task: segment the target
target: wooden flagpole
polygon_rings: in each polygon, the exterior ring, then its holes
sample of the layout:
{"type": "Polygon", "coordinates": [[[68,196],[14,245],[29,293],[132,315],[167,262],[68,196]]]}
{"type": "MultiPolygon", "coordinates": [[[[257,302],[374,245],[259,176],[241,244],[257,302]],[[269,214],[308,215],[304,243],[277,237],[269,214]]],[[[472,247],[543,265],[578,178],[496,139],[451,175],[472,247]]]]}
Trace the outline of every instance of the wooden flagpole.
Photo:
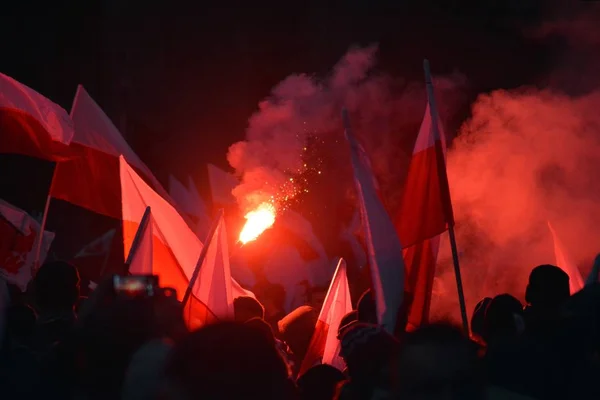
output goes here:
{"type": "Polygon", "coordinates": [[[448,181],[445,164],[445,157],[441,142],[441,136],[438,124],[438,112],[434,94],[434,90],[431,75],[429,62],[426,58],[423,63],[425,75],[427,94],[429,104],[432,129],[434,135],[434,139],[438,169],[438,175],[440,182],[442,195],[447,198],[442,198],[442,202],[448,225],[448,229],[458,294],[463,327],[465,334],[469,334],[468,320],[465,301],[457,247],[454,226],[454,219],[448,181]]]}
{"type": "Polygon", "coordinates": [[[128,273],[129,267],[134,257],[138,250],[149,222],[150,222],[151,211],[151,207],[147,206],[141,220],[133,240],[132,245],[128,254],[127,258],[125,262],[125,268],[128,273]]]}
{"type": "Polygon", "coordinates": [[[182,306],[184,310],[187,303],[192,293],[194,285],[198,278],[200,271],[201,266],[206,258],[209,246],[214,238],[215,233],[220,221],[224,214],[224,209],[219,209],[212,223],[206,238],[202,249],[195,267],[194,271],[190,280],[182,301],[182,306]]]}

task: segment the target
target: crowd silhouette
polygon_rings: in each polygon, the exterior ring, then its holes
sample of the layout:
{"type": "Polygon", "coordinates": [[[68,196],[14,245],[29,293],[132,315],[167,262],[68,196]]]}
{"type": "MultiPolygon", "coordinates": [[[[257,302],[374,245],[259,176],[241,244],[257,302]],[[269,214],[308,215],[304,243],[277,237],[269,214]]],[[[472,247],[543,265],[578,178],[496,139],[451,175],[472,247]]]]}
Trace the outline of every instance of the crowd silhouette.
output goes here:
{"type": "Polygon", "coordinates": [[[69,263],[54,260],[41,267],[25,293],[8,284],[10,301],[4,310],[4,334],[0,351],[0,393],[2,399],[167,399],[178,400],[197,399],[400,400],[433,399],[565,399],[600,398],[600,390],[595,380],[600,372],[600,284],[592,283],[572,296],[569,291],[569,276],[557,266],[542,265],[533,269],[524,291],[526,305],[509,293],[482,299],[473,311],[469,336],[450,322],[432,322],[409,332],[399,328],[393,336],[378,325],[373,295],[369,290],[360,297],[355,310],[345,316],[337,329],[345,371],[319,362],[298,377],[298,372],[308,349],[319,311],[309,306],[300,307],[273,324],[265,321],[266,310],[261,303],[250,297],[239,297],[234,301],[235,318],[188,331],[181,305],[172,292],[163,288],[155,296],[131,297],[115,293],[110,276],[85,298],[80,295],[80,281],[77,269],[69,263]]]}

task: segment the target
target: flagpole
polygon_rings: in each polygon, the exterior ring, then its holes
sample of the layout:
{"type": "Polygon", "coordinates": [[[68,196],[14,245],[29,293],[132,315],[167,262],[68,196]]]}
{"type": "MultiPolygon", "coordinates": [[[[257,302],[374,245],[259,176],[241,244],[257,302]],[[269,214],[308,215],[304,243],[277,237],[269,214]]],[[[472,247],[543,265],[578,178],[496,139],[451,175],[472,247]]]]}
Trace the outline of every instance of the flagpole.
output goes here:
{"type": "Polygon", "coordinates": [[[40,225],[40,230],[38,235],[36,239],[35,256],[33,266],[36,272],[39,268],[39,260],[41,252],[41,247],[42,247],[45,228],[51,200],[52,196],[52,190],[56,175],[57,168],[57,164],[55,162],[52,177],[43,213],[42,218],[40,225]]]}
{"type": "Polygon", "coordinates": [[[138,228],[135,235],[129,252],[127,258],[125,262],[125,267],[127,272],[129,271],[129,267],[134,257],[138,250],[140,244],[143,238],[144,233],[149,222],[151,213],[151,207],[147,206],[141,220],[138,228]]]}
{"type": "Polygon", "coordinates": [[[441,136],[438,124],[438,112],[436,104],[429,62],[426,58],[423,63],[425,75],[427,94],[429,104],[431,121],[436,153],[437,164],[442,196],[446,195],[446,199],[441,199],[444,206],[448,225],[448,229],[451,248],[458,295],[462,321],[464,331],[468,336],[469,332],[468,319],[467,314],[458,254],[456,239],[454,228],[454,219],[447,175],[445,165],[445,156],[442,147],[441,140],[441,136]]]}
{"type": "Polygon", "coordinates": [[[185,309],[187,303],[192,293],[193,288],[198,278],[200,271],[200,269],[207,255],[208,249],[214,237],[215,233],[220,221],[224,214],[224,209],[219,209],[212,223],[206,238],[202,249],[196,264],[194,271],[190,280],[182,301],[182,307],[185,309]]]}

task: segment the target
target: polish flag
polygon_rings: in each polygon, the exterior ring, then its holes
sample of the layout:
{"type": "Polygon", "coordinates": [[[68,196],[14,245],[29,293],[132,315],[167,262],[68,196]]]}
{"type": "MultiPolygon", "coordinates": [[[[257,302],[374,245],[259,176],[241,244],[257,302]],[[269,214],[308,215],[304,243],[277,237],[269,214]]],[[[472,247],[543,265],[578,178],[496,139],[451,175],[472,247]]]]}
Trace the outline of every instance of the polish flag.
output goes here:
{"type": "Polygon", "coordinates": [[[402,247],[394,226],[378,195],[374,182],[374,178],[370,169],[368,159],[363,149],[356,140],[352,132],[348,115],[345,109],[343,113],[346,137],[350,145],[352,163],[361,216],[368,252],[368,258],[371,276],[371,284],[374,292],[379,323],[390,333],[394,333],[398,311],[402,303],[404,291],[404,262],[402,256],[402,247]]]}
{"type": "Polygon", "coordinates": [[[75,130],[71,146],[81,156],[75,159],[68,160],[57,164],[50,194],[54,197],[107,216],[118,219],[121,217],[121,191],[118,183],[119,169],[119,157],[122,155],[131,167],[135,169],[162,197],[172,202],[167,193],[145,164],[141,160],[131,148],[121,134],[108,117],[83,87],[79,84],[71,111],[71,117],[74,123],[75,130]]]}
{"type": "Polygon", "coordinates": [[[343,317],[348,313],[352,311],[352,305],[346,270],[346,264],[344,260],[340,258],[335,272],[318,318],[312,338],[305,357],[300,368],[299,377],[303,374],[310,368],[319,362],[330,365],[342,371],[345,369],[345,362],[339,355],[341,346],[338,336],[339,325],[343,317]]]}
{"type": "Polygon", "coordinates": [[[171,197],[179,207],[180,210],[185,213],[193,219],[197,221],[195,232],[201,240],[205,239],[211,222],[207,212],[207,208],[199,194],[193,180],[189,176],[187,189],[178,179],[171,175],[169,177],[169,193],[171,197]]]}
{"type": "MultiPolygon", "coordinates": [[[[440,236],[454,222],[446,170],[446,141],[439,115],[434,115],[433,99],[428,97],[428,101],[414,148],[412,157],[409,167],[400,210],[396,217],[395,224],[401,240],[405,247],[403,253],[406,271],[405,291],[410,299],[404,308],[407,312],[407,328],[411,330],[428,322],[432,292],[440,240],[440,236]],[[434,119],[438,124],[433,124],[434,119]]],[[[426,76],[427,84],[430,84],[430,76],[426,76]]]]}
{"type": "Polygon", "coordinates": [[[22,154],[34,157],[56,161],[70,152],[67,148],[73,137],[74,133],[73,123],[66,111],[56,104],[30,88],[5,75],[0,73],[0,130],[2,134],[0,141],[0,152],[22,154]]]}
{"type": "Polygon", "coordinates": [[[584,280],[578,268],[570,259],[567,255],[562,244],[559,239],[552,225],[548,221],[548,226],[553,239],[555,256],[556,260],[556,265],[565,271],[569,275],[570,289],[571,294],[574,294],[584,288],[584,280]]]}
{"type": "MultiPolygon", "coordinates": [[[[124,249],[124,256],[128,256],[147,207],[151,207],[151,216],[152,246],[152,258],[151,267],[144,265],[143,270],[159,276],[161,286],[173,288],[177,290],[179,300],[183,299],[201,252],[203,245],[174,207],[161,197],[147,184],[140,177],[126,161],[124,157],[119,157],[121,182],[124,249]]],[[[216,320],[216,315],[206,304],[196,297],[194,290],[186,307],[186,313],[189,325],[194,326],[194,321],[200,321],[207,322],[216,320]]],[[[231,298],[242,296],[255,296],[250,292],[244,289],[231,278],[231,298]]]]}
{"type": "MultiPolygon", "coordinates": [[[[28,282],[32,279],[35,255],[34,251],[36,240],[39,234],[40,226],[36,220],[24,211],[0,199],[0,277],[11,283],[17,285],[22,291],[26,290],[28,282]]],[[[42,245],[39,260],[43,264],[54,237],[54,233],[45,231],[42,240],[42,245]]]]}
{"type": "MultiPolygon", "coordinates": [[[[199,300],[203,304],[207,305],[212,314],[219,320],[232,320],[234,316],[233,303],[233,292],[228,249],[226,229],[222,211],[218,216],[218,224],[209,242],[205,258],[200,266],[198,280],[197,278],[192,289],[192,296],[199,300]]],[[[188,319],[191,330],[211,322],[211,319],[203,320],[191,316],[188,319]]]]}

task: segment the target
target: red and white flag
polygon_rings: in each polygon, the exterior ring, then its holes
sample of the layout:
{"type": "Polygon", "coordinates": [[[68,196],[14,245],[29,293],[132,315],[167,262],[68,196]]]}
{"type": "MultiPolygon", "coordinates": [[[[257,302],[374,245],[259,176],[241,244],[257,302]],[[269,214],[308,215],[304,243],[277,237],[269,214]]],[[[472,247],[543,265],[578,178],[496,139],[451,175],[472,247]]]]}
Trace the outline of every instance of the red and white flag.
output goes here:
{"type": "Polygon", "coordinates": [[[574,294],[584,288],[584,280],[578,268],[570,259],[567,255],[563,246],[550,222],[547,223],[553,239],[555,256],[556,260],[556,265],[565,271],[569,275],[570,289],[571,294],[574,294]]]}
{"type": "Polygon", "coordinates": [[[73,123],[65,110],[40,94],[28,87],[5,75],[0,73],[0,130],[2,134],[0,141],[0,152],[22,154],[55,161],[68,152],[67,148],[74,134],[73,123]]]}
{"type": "MultiPolygon", "coordinates": [[[[0,199],[0,276],[9,282],[18,286],[24,291],[32,277],[35,257],[35,243],[40,230],[40,226],[38,222],[24,211],[0,199]]],[[[43,237],[39,261],[43,264],[54,237],[54,233],[45,231],[43,237]]]]}
{"type": "MultiPolygon", "coordinates": [[[[405,247],[403,253],[406,270],[405,291],[410,299],[405,303],[409,329],[413,329],[428,321],[440,239],[440,235],[447,230],[449,226],[454,224],[453,214],[446,171],[446,141],[439,115],[434,115],[433,100],[428,96],[427,105],[414,148],[404,189],[400,211],[395,219],[395,223],[400,239],[405,247]],[[431,123],[435,120],[436,124],[431,123]]],[[[425,78],[430,85],[430,75],[425,78]]]]}
{"type": "MultiPolygon", "coordinates": [[[[208,245],[206,256],[200,267],[198,279],[195,282],[192,292],[193,296],[199,300],[204,304],[206,304],[215,317],[220,320],[232,320],[234,315],[233,312],[233,300],[232,281],[230,268],[226,229],[224,219],[222,214],[220,214],[218,224],[208,245]]],[[[193,321],[198,327],[210,321],[193,321]]]]}
{"type": "Polygon", "coordinates": [[[370,170],[367,156],[352,133],[349,118],[345,109],[343,114],[346,136],[350,146],[355,185],[358,196],[359,206],[367,246],[372,288],[374,293],[379,323],[390,333],[394,333],[398,310],[402,304],[404,288],[404,262],[402,256],[402,247],[394,226],[378,195],[374,182],[374,178],[370,170]]]}
{"type": "Polygon", "coordinates": [[[171,201],[167,193],[145,164],[141,160],[127,143],[121,134],[108,117],[82,86],[79,84],[71,111],[71,117],[74,123],[75,131],[71,146],[81,157],[57,163],[51,191],[51,196],[74,204],[100,214],[119,219],[121,215],[121,191],[119,185],[119,158],[122,154],[129,164],[144,177],[147,182],[164,198],[171,201]]]}
{"type": "Polygon", "coordinates": [[[334,275],[322,306],[309,347],[300,369],[299,377],[319,361],[323,364],[328,364],[342,371],[345,369],[345,363],[339,354],[341,346],[338,336],[339,325],[343,317],[348,313],[352,311],[352,305],[346,270],[346,264],[344,260],[340,258],[334,275]]]}
{"type": "MultiPolygon", "coordinates": [[[[188,226],[182,217],[172,205],[160,196],[147,184],[141,178],[121,155],[120,159],[124,248],[124,256],[128,255],[146,208],[151,206],[152,254],[151,270],[145,265],[144,270],[159,276],[161,286],[171,287],[177,290],[179,300],[182,300],[194,271],[197,262],[203,246],[201,242],[188,226]]],[[[188,323],[195,321],[208,321],[215,320],[216,316],[208,306],[195,296],[193,291],[186,308],[186,314],[189,318],[188,323]]],[[[251,295],[251,292],[245,290],[232,280],[231,285],[231,294],[232,298],[251,295]]]]}

